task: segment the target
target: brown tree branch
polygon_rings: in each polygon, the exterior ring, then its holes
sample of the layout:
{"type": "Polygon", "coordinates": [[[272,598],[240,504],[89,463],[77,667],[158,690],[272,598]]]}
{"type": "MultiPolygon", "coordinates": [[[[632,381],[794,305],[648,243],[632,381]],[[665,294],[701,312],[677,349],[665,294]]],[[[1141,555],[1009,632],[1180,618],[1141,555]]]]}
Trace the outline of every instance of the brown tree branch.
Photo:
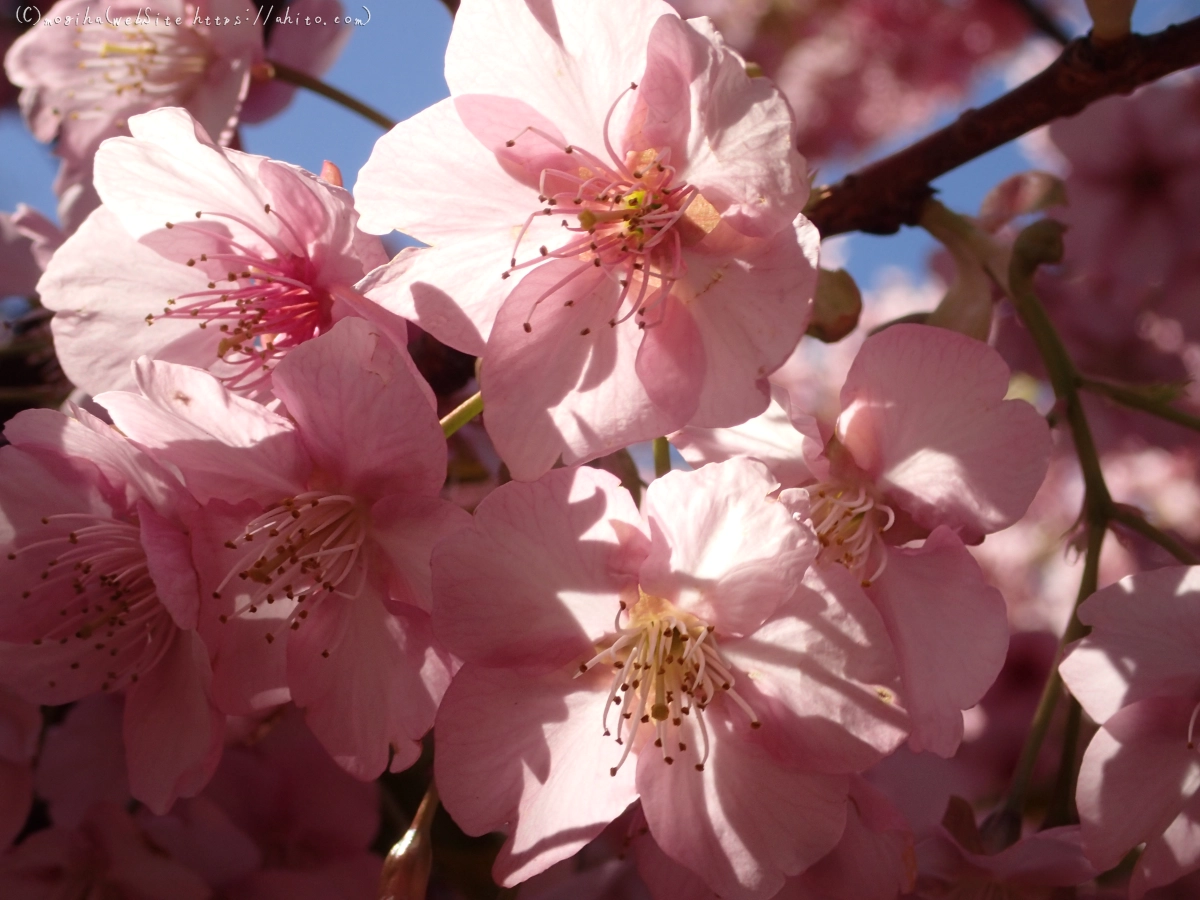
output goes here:
{"type": "Polygon", "coordinates": [[[836,185],[819,190],[807,214],[825,237],[854,230],[889,235],[904,225],[916,225],[925,200],[933,193],[930,182],[955,168],[1044,124],[1079,112],[1092,103],[1112,94],[1124,94],[1173,72],[1200,64],[1200,17],[1148,36],[1130,34],[1124,40],[1098,47],[1087,38],[1074,39],[1055,62],[1032,79],[978,110],[967,110],[955,122],[900,151],[851,174],[836,185]]]}

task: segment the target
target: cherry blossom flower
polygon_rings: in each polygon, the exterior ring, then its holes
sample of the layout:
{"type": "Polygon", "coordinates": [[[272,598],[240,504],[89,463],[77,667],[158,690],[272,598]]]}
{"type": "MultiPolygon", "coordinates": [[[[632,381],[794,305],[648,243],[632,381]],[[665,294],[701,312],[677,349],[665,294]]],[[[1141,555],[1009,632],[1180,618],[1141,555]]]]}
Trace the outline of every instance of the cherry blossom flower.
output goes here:
{"type": "Polygon", "coordinates": [[[337,762],[359,778],[374,778],[390,765],[395,772],[413,764],[450,674],[450,661],[432,642],[428,618],[431,546],[469,521],[468,514],[438,497],[445,475],[446,445],[427,390],[407,354],[364,320],[347,317],[322,336],[293,350],[274,370],[274,388],[291,419],[227,391],[215,377],[197,369],[143,359],[136,368],[142,395],[114,392],[98,397],[118,426],[162,462],[177,467],[189,489],[205,506],[194,544],[206,605],[206,634],[214,645],[214,697],[228,715],[250,715],[292,699],[306,710],[308,724],[337,762]]]}
{"type": "Polygon", "coordinates": [[[7,478],[0,485],[0,543],[5,547],[5,578],[12,586],[0,608],[0,681],[30,701],[57,706],[102,691],[124,691],[126,698],[124,721],[128,771],[133,794],[152,808],[163,812],[177,796],[196,793],[210,777],[220,755],[223,720],[211,703],[208,653],[195,630],[199,611],[197,580],[190,558],[185,520],[196,506],[177,479],[95,417],[76,409],[73,417],[46,410],[29,410],[7,424],[4,435],[13,446],[0,449],[7,478]]]}
{"type": "MultiPolygon", "coordinates": [[[[126,133],[129,118],[160,107],[184,107],[223,145],[231,144],[244,107],[247,121],[260,121],[285,107],[295,88],[253,78],[264,57],[264,21],[239,0],[160,0],[148,6],[120,0],[100,8],[86,0],[62,0],[46,11],[40,23],[18,39],[4,57],[7,77],[22,89],[19,102],[27,125],[40,142],[56,142],[55,152],[63,161],[54,188],[60,199],[60,217],[70,233],[99,202],[92,187],[91,157],[103,139],[126,133]]],[[[272,30],[269,48],[272,57],[316,76],[333,62],[348,36],[344,29],[284,27],[272,30]]],[[[290,5],[293,14],[323,14],[331,19],[342,9],[337,0],[298,0],[290,5]]]]}
{"type": "Polygon", "coordinates": [[[766,376],[784,362],[807,327],[816,272],[817,234],[800,212],[808,195],[805,162],[791,145],[792,118],[785,101],[767,81],[753,78],[705,20],[684,22],[659,0],[637,0],[615,18],[604,5],[467,1],[457,14],[447,54],[446,77],[453,96],[399,125],[378,142],[354,189],[366,230],[383,234],[394,227],[432,245],[379,270],[359,285],[365,292],[450,345],[483,358],[481,382],[489,433],[515,479],[536,479],[561,456],[566,464],[586,460],[686,425],[721,426],[745,421],[767,405],[766,376]]]}
{"type": "Polygon", "coordinates": [[[1132,874],[1130,897],[1139,900],[1150,889],[1170,883],[1200,867],[1200,754],[1197,750],[1196,720],[1200,704],[1200,662],[1197,658],[1195,636],[1200,625],[1200,567],[1171,567],[1134,575],[1093,595],[1079,607],[1079,618],[1093,631],[1071,647],[1060,667],[1061,676],[1089,716],[1102,725],[1086,749],[1080,770],[1076,800],[1080,816],[1084,851],[1100,871],[1114,867],[1134,845],[1147,844],[1132,874]]]}
{"type": "Polygon", "coordinates": [[[36,285],[54,250],[62,243],[63,237],[56,227],[40,213],[24,204],[18,204],[14,214],[0,213],[0,297],[15,296],[31,296],[35,293],[36,285]]]}
{"type": "Polygon", "coordinates": [[[998,355],[986,345],[951,331],[916,325],[895,325],[865,341],[849,372],[841,394],[842,410],[829,441],[823,441],[816,421],[778,405],[767,416],[736,429],[709,431],[689,429],[671,438],[693,465],[743,454],[763,460],[788,488],[780,498],[813,525],[821,543],[817,568],[842,567],[856,575],[881,613],[898,654],[904,681],[902,701],[913,717],[912,747],[951,756],[963,736],[962,712],[980,699],[1003,665],[1008,632],[1003,597],[988,585],[964,545],[1014,523],[1024,512],[1046,474],[1051,440],[1045,421],[1025,401],[1004,401],[1009,373],[998,355]]]}
{"type": "MultiPolygon", "coordinates": [[[[89,392],[132,387],[129,362],[142,355],[209,368],[238,393],[269,396],[270,374],[277,362],[296,346],[328,330],[336,319],[362,310],[380,319],[389,316],[347,290],[364,272],[387,260],[379,240],[357,230],[350,194],[293,166],[216,146],[184,111],[166,108],[130,120],[133,137],[107,140],[96,156],[97,187],[105,202],[55,255],[38,287],[45,305],[56,311],[53,327],[58,355],[69,378],[89,392]]],[[[403,336],[404,323],[390,316],[396,334],[403,336]]]]}
{"type": "Polygon", "coordinates": [[[434,549],[434,628],[463,664],[437,713],[435,771],[446,810],[471,835],[502,829],[509,835],[493,868],[504,885],[516,884],[579,850],[638,797],[650,832],[664,852],[726,898],[765,898],[832,849],[845,829],[847,773],[867,768],[904,739],[908,719],[894,703],[896,667],[881,619],[843,570],[801,581],[816,549],[811,534],[771,495],[777,486],[760,462],[737,460],[655,480],[647,491],[641,516],[613,475],[591,468],[556,470],[534,483],[502,485],[479,504],[473,527],[434,549]]]}

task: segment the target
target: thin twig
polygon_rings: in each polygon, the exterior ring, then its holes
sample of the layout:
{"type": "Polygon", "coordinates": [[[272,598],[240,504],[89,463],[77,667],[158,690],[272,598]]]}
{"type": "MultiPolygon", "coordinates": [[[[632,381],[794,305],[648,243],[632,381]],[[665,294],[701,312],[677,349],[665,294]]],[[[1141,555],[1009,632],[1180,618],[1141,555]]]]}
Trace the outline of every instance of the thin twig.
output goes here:
{"type": "Polygon", "coordinates": [[[1037,76],[980,109],[966,111],[955,122],[904,149],[845,177],[838,185],[817,190],[807,214],[825,237],[854,230],[887,235],[918,221],[924,203],[932,193],[931,182],[951,170],[1034,129],[1062,117],[1073,115],[1105,96],[1128,93],[1169,73],[1200,64],[1200,17],[1148,36],[1136,35],[1099,47],[1085,37],[1071,41],[1058,59],[1037,76]]]}
{"type": "Polygon", "coordinates": [[[1188,565],[1200,565],[1200,556],[1178,540],[1149,523],[1139,511],[1121,504],[1113,504],[1109,514],[1111,519],[1165,550],[1181,563],[1188,565]]]}
{"type": "MultiPolygon", "coordinates": [[[[1050,675],[1045,685],[1002,809],[1019,821],[1024,809],[1034,768],[1064,685],[1057,669],[1066,646],[1083,635],[1086,629],[1074,611],[1097,590],[1101,548],[1115,507],[1101,469],[1098,452],[1078,393],[1079,375],[1067,351],[1033,289],[1033,275],[1040,264],[1056,262],[1062,254],[1062,225],[1046,219],[1026,228],[1017,236],[1008,273],[1008,296],[1017,313],[1033,337],[1070,430],[1084,480],[1085,492],[1081,518],[1086,530],[1083,572],[1070,622],[1061,636],[1050,675]]],[[[1077,740],[1078,717],[1068,717],[1067,744],[1077,740]]],[[[1074,779],[1073,771],[1059,772],[1058,783],[1074,779]]],[[[1059,766],[1075,766],[1073,753],[1069,760],[1064,754],[1059,766]]]]}
{"type": "Polygon", "coordinates": [[[1105,397],[1127,407],[1140,410],[1195,431],[1200,431],[1200,416],[1193,415],[1147,395],[1135,387],[1093,377],[1080,376],[1079,385],[1086,390],[1105,397]]]}
{"type": "Polygon", "coordinates": [[[389,131],[397,123],[385,115],[366,104],[306,73],[275,61],[268,61],[271,71],[271,77],[283,82],[299,86],[319,94],[355,112],[389,131]]]}

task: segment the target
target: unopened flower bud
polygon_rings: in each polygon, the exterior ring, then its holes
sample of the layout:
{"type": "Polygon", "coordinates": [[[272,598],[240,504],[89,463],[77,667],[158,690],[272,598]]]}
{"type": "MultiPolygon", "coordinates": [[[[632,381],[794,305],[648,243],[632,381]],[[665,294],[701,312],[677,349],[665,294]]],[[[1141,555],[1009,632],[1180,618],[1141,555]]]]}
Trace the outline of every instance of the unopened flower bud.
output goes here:
{"type": "Polygon", "coordinates": [[[852,277],[844,270],[819,269],[814,301],[812,319],[807,330],[808,335],[826,343],[837,342],[853,331],[857,325],[862,309],[861,293],[852,277]]]}
{"type": "Polygon", "coordinates": [[[320,178],[328,184],[338,187],[343,187],[344,183],[342,174],[338,166],[329,160],[324,160],[320,174],[320,178]]]}

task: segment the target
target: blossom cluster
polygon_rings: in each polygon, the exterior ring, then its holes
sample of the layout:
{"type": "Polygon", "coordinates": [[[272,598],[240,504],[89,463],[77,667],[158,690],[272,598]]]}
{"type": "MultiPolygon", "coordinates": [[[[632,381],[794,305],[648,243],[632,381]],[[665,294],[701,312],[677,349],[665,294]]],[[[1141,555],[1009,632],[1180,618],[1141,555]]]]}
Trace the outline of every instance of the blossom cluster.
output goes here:
{"type": "MultiPolygon", "coordinates": [[[[773,10],[655,1],[461,0],[444,63],[450,96],[389,129],[349,187],[332,161],[318,173],[242,150],[238,129],[287,105],[286,70],[306,84],[331,65],[346,32],[210,27],[205,18],[246,11],[222,0],[160,1],[165,23],[35,28],[16,40],[4,63],[31,131],[60,157],[58,226],[26,206],[0,220],[0,283],[35,302],[71,399],[11,416],[0,447],[0,890],[4,897],[242,900],[408,897],[438,896],[481,896],[428,849],[438,802],[464,842],[481,837],[493,881],[527,899],[864,900],[1075,896],[1184,897],[1200,868],[1200,575],[1195,388],[1159,383],[1200,372],[1194,298],[1200,259],[1188,238],[1200,168],[1200,93],[1186,75],[1097,105],[1048,132],[1070,173],[1027,172],[996,186],[974,218],[930,202],[921,222],[947,249],[932,265],[948,278],[914,309],[860,295],[846,273],[822,267],[809,161],[913,123],[981,61],[1019,42],[1031,27],[1015,3],[822,3],[781,32],[773,10]],[[1035,238],[1062,239],[1061,265],[1034,272],[1035,238]],[[875,76],[829,48],[840,41],[908,88],[875,76]],[[469,363],[447,386],[430,351],[469,363]],[[914,54],[909,31],[933,34],[946,52],[914,54]],[[410,829],[395,796],[427,791],[410,829]],[[1087,385],[1137,412],[1081,402],[1087,385]],[[628,451],[652,441],[653,478],[628,451]],[[1094,134],[1126,136],[1115,155],[1094,134]],[[1030,781],[1055,785],[1029,804],[1030,781]],[[1129,423],[1150,411],[1157,430],[1129,423]]],[[[339,14],[337,0],[295,0],[292,13],[339,14]]],[[[82,0],[60,0],[51,13],[78,19],[82,0]]]]}

